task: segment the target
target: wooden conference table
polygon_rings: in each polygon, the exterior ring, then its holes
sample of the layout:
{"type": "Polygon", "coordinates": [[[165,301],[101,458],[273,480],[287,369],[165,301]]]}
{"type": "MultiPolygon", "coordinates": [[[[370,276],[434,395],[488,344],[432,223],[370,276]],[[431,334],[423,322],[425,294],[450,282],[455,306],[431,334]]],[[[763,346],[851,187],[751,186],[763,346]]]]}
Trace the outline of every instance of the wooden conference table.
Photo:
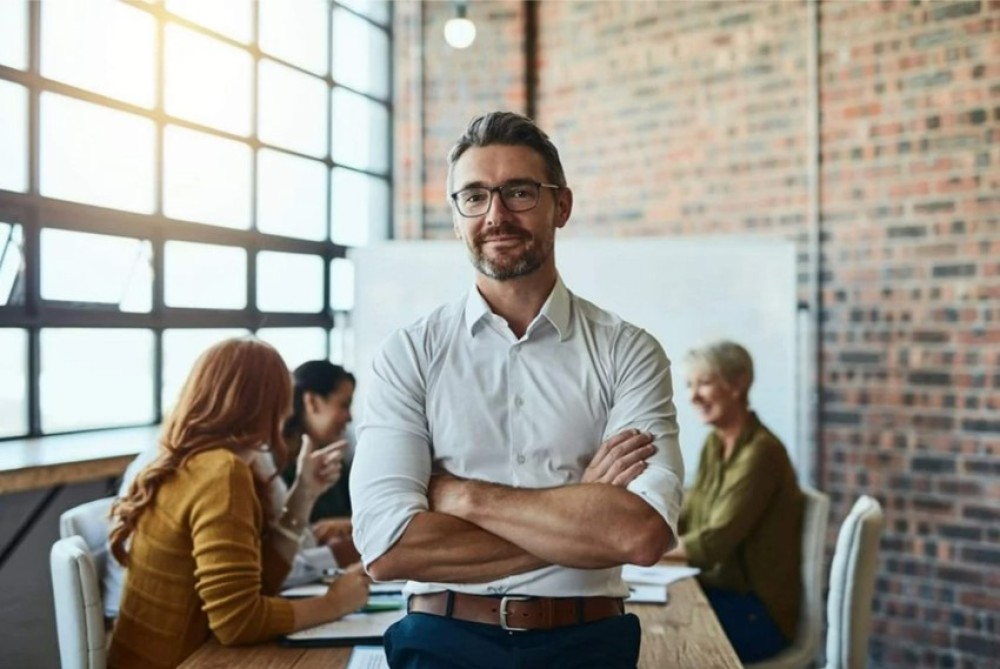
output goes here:
{"type": "MultiPolygon", "coordinates": [[[[741,664],[696,580],[688,578],[669,585],[669,601],[667,605],[643,604],[628,605],[627,609],[640,618],[643,632],[639,669],[741,669],[741,664]]],[[[224,647],[212,639],[181,664],[181,669],[227,669],[234,666],[244,669],[344,669],[350,656],[351,648],[291,648],[272,644],[249,647],[224,647]]]]}

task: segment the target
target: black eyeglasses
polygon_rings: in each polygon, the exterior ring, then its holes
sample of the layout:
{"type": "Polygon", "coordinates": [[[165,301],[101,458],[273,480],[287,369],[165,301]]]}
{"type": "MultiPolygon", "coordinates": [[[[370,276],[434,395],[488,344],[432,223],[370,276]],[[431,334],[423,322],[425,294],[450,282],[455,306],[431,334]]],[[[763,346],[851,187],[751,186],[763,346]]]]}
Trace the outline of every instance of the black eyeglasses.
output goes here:
{"type": "Polygon", "coordinates": [[[498,193],[505,208],[512,212],[522,212],[530,210],[537,206],[542,188],[559,189],[558,185],[529,181],[515,181],[492,187],[478,186],[465,188],[450,195],[459,213],[465,217],[472,217],[484,215],[491,206],[493,194],[498,193]]]}

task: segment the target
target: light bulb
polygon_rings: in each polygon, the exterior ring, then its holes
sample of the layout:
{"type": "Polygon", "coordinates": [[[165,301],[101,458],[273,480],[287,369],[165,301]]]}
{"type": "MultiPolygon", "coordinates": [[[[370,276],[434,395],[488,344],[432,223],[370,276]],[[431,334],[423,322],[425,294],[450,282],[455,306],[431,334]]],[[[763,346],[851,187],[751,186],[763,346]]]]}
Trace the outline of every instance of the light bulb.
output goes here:
{"type": "Polygon", "coordinates": [[[474,23],[468,19],[463,17],[451,18],[445,23],[444,30],[444,36],[447,43],[452,47],[458,49],[464,49],[470,46],[474,42],[476,35],[476,28],[474,23]]]}

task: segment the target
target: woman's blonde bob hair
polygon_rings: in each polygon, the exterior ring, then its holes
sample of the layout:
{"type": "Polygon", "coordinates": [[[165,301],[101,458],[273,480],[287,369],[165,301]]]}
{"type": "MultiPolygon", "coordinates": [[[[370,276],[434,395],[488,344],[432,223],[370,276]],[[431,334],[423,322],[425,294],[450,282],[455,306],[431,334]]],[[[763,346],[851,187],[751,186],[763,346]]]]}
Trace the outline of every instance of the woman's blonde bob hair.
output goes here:
{"type": "MultiPolygon", "coordinates": [[[[113,525],[110,535],[110,550],[122,565],[127,565],[126,539],[134,532],[143,513],[154,504],[159,487],[179,470],[191,456],[221,447],[238,453],[267,446],[271,449],[277,471],[281,471],[287,458],[287,450],[281,435],[283,422],[290,412],[292,392],[290,373],[278,352],[270,345],[252,337],[225,340],[209,348],[198,358],[183,387],[176,405],[162,426],[158,457],[138,475],[126,494],[113,505],[111,513],[113,525]]],[[[258,497],[268,512],[267,481],[257,481],[258,497]]]]}
{"type": "Polygon", "coordinates": [[[748,401],[748,394],[754,379],[754,366],[752,358],[747,350],[739,344],[729,340],[720,340],[691,350],[686,355],[684,361],[689,373],[694,373],[702,371],[716,375],[728,386],[742,388],[744,401],[748,401]]]}

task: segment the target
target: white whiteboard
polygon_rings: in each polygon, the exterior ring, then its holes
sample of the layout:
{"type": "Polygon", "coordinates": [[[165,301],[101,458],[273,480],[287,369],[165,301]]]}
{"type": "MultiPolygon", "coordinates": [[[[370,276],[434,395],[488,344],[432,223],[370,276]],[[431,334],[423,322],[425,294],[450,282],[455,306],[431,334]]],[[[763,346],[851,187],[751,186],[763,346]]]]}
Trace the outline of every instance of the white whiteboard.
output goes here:
{"type": "MultiPolygon", "coordinates": [[[[810,455],[804,445],[796,445],[797,386],[795,245],[791,241],[735,238],[641,238],[563,238],[556,242],[557,265],[567,289],[651,332],[660,342],[672,362],[675,399],[688,484],[693,480],[702,444],[708,431],[689,404],[682,360],[690,348],[726,337],[744,345],[754,358],[756,377],[751,393],[751,406],[785,444],[801,477],[808,469],[810,455]]],[[[354,358],[351,367],[358,378],[358,397],[362,401],[370,374],[371,361],[381,342],[396,329],[412,323],[441,304],[460,298],[471,288],[474,274],[461,241],[396,241],[350,251],[355,267],[355,307],[353,312],[354,358]]]]}

